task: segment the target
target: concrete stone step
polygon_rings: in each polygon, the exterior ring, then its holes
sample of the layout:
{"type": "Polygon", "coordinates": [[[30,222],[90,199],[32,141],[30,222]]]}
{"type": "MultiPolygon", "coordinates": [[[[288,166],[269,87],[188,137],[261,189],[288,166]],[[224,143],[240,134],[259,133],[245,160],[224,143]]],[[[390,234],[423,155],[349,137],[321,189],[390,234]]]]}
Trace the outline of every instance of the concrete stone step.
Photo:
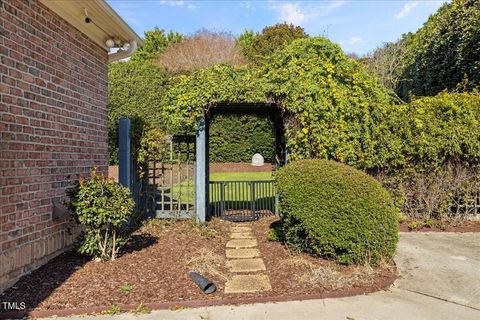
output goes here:
{"type": "Polygon", "coordinates": [[[227,266],[230,270],[230,272],[237,273],[256,272],[260,271],[264,271],[266,270],[265,265],[262,258],[251,258],[249,259],[242,259],[228,260],[227,262],[227,266]]]}
{"type": "Polygon", "coordinates": [[[250,232],[253,230],[249,227],[231,227],[230,230],[232,232],[250,232]]]}
{"type": "Polygon", "coordinates": [[[227,248],[252,248],[257,246],[257,240],[255,239],[232,239],[234,240],[229,240],[226,245],[227,248]]]}
{"type": "Polygon", "coordinates": [[[238,259],[255,258],[260,257],[260,253],[258,249],[246,248],[240,248],[236,249],[226,249],[226,257],[229,259],[238,259]]]}
{"type": "Polygon", "coordinates": [[[230,234],[230,238],[235,239],[250,239],[255,238],[252,233],[247,232],[243,232],[239,233],[235,232],[237,233],[232,233],[230,234]]]}
{"type": "Polygon", "coordinates": [[[251,226],[247,223],[237,223],[239,222],[235,223],[235,225],[231,227],[249,227],[251,226]]]}
{"type": "Polygon", "coordinates": [[[225,293],[250,293],[262,291],[268,291],[272,290],[271,286],[270,281],[267,275],[257,274],[259,275],[234,275],[231,279],[226,282],[225,289],[225,293]]]}

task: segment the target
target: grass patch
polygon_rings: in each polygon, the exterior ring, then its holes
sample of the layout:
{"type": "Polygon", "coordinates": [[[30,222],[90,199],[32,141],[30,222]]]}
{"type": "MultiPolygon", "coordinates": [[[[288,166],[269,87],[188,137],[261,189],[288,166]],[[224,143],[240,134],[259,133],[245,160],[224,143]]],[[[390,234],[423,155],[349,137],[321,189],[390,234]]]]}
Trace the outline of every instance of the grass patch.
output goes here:
{"type": "Polygon", "coordinates": [[[272,172],[216,172],[210,174],[210,181],[232,181],[236,180],[238,181],[261,180],[268,180],[272,179],[272,172]]]}
{"type": "MultiPolygon", "coordinates": [[[[241,181],[264,180],[272,180],[272,172],[216,172],[210,174],[210,181],[241,181]]],[[[185,181],[180,184],[173,185],[173,198],[176,202],[179,198],[183,204],[194,204],[195,200],[195,185],[193,180],[188,183],[185,181]]],[[[243,196],[239,197],[233,196],[236,194],[232,186],[227,186],[225,190],[226,194],[225,195],[227,201],[246,200],[250,200],[250,190],[248,187],[243,196]]]]}

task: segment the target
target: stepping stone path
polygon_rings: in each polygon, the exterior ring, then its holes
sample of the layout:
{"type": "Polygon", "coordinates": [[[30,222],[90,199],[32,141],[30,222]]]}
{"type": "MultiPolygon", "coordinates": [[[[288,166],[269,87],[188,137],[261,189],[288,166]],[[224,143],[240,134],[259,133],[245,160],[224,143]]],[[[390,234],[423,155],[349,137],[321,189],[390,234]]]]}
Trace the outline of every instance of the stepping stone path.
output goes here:
{"type": "Polygon", "coordinates": [[[250,227],[245,224],[240,224],[230,228],[231,233],[230,238],[226,245],[227,266],[232,274],[231,278],[226,282],[225,289],[225,293],[252,293],[262,291],[267,291],[272,290],[269,277],[262,273],[266,270],[265,265],[257,246],[257,241],[250,227]]]}

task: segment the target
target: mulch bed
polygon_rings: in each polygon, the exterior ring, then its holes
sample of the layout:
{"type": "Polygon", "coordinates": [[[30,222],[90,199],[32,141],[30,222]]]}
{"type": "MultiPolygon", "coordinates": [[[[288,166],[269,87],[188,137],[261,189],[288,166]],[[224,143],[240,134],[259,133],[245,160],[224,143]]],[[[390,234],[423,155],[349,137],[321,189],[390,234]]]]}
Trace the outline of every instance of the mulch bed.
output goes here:
{"type": "Polygon", "coordinates": [[[228,230],[233,223],[216,219],[206,227],[198,227],[188,221],[160,222],[156,225],[141,228],[127,245],[121,256],[114,261],[102,262],[91,261],[72,252],[65,253],[20,280],[0,297],[0,301],[10,301],[25,302],[27,309],[39,311],[70,309],[83,309],[124,305],[137,306],[141,304],[159,305],[165,302],[174,302],[179,305],[184,301],[190,301],[194,305],[261,301],[316,298],[347,296],[372,292],[389,287],[396,277],[396,270],[392,266],[376,271],[373,279],[366,284],[349,286],[345,288],[335,287],[326,288],[299,281],[299,267],[286,261],[306,261],[313,266],[333,266],[342,277],[347,276],[355,271],[355,267],[340,266],[331,261],[315,258],[302,254],[293,254],[280,243],[268,241],[267,236],[270,225],[277,218],[269,217],[250,223],[258,241],[258,245],[272,285],[272,291],[250,294],[224,294],[225,277],[221,273],[228,273],[224,266],[219,266],[220,274],[206,274],[210,279],[214,281],[218,289],[216,293],[206,296],[200,290],[190,279],[187,274],[192,269],[186,264],[202,248],[225,258],[225,246],[228,239],[228,230]]]}
{"type": "Polygon", "coordinates": [[[258,242],[258,246],[265,264],[272,287],[272,291],[253,294],[244,294],[242,298],[265,296],[273,296],[278,297],[311,295],[315,295],[319,297],[335,297],[350,296],[372,292],[388,288],[396,278],[396,268],[392,265],[374,271],[376,277],[366,284],[354,284],[348,287],[335,287],[333,283],[331,288],[319,287],[320,284],[314,284],[307,282],[303,282],[299,279],[302,275],[302,270],[307,262],[309,268],[324,268],[335,269],[339,276],[349,278],[358,268],[356,267],[339,265],[335,262],[311,256],[307,254],[292,252],[286,246],[279,242],[268,240],[268,234],[271,224],[279,219],[275,217],[269,217],[250,224],[258,242]]]}
{"type": "Polygon", "coordinates": [[[441,221],[433,220],[431,225],[427,226],[422,220],[416,220],[410,219],[400,223],[400,231],[403,232],[457,232],[461,233],[468,232],[480,232],[480,221],[467,221],[463,220],[441,221]],[[417,226],[414,228],[412,227],[417,226]]]}
{"type": "Polygon", "coordinates": [[[270,172],[274,170],[274,164],[266,163],[262,166],[253,166],[249,163],[210,163],[209,168],[210,173],[219,172],[270,172]]]}

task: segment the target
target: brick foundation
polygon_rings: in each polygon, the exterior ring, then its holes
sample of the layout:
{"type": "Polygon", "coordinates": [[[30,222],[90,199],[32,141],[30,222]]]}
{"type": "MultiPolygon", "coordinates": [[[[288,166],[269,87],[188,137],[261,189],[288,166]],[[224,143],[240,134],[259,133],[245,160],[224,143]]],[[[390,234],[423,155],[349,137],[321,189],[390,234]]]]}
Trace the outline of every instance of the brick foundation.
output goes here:
{"type": "Polygon", "coordinates": [[[35,0],[9,0],[0,2],[0,208],[0,293],[15,282],[18,278],[41,265],[64,250],[74,242],[78,231],[61,205],[65,198],[65,190],[80,176],[87,176],[93,166],[97,166],[100,172],[107,172],[107,52],[61,18],[35,0]]]}

